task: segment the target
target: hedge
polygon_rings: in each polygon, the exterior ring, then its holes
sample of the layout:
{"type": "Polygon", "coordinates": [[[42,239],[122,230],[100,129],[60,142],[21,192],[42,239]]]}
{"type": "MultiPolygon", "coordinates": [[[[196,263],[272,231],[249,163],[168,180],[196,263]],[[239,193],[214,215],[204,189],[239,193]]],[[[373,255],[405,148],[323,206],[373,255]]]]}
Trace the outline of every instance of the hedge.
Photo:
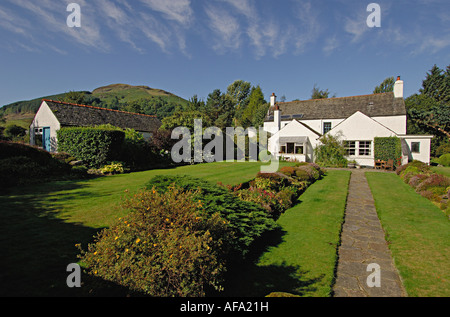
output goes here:
{"type": "Polygon", "coordinates": [[[97,168],[105,164],[109,161],[113,161],[120,157],[121,151],[125,136],[125,132],[106,128],[90,127],[70,127],[61,129],[57,132],[58,142],[58,151],[66,152],[72,155],[78,159],[84,161],[88,166],[97,168]]]}
{"type": "Polygon", "coordinates": [[[394,162],[394,166],[401,166],[401,161],[402,153],[401,140],[396,137],[376,137],[374,140],[374,160],[380,160],[387,161],[391,158],[394,162]]]}

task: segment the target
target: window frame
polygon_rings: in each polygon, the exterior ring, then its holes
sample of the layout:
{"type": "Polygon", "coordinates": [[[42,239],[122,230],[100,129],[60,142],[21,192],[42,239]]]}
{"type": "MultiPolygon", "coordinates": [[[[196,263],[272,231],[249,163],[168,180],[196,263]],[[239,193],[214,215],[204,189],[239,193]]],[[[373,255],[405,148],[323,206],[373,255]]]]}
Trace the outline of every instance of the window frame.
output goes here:
{"type": "Polygon", "coordinates": [[[331,129],[332,131],[332,122],[323,122],[323,134],[325,134],[329,132],[331,129]]]}
{"type": "Polygon", "coordinates": [[[418,154],[420,154],[420,146],[421,142],[411,142],[411,153],[418,154]],[[415,146],[417,146],[417,150],[415,150],[415,146]]]}

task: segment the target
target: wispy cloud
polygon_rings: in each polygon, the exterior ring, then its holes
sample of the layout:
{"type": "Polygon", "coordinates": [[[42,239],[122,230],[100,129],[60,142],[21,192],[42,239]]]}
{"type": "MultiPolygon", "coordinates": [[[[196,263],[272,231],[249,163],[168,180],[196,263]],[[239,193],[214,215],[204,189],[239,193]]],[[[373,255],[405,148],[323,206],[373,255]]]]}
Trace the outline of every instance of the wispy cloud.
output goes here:
{"type": "Polygon", "coordinates": [[[240,25],[238,19],[230,14],[224,10],[214,6],[209,5],[204,9],[207,15],[209,20],[209,26],[216,35],[215,43],[213,46],[214,50],[222,54],[229,50],[236,50],[240,48],[241,42],[241,30],[240,25]]]}
{"type": "Polygon", "coordinates": [[[141,0],[142,4],[143,3],[153,10],[162,13],[167,19],[175,21],[181,24],[186,26],[190,24],[193,20],[194,16],[193,11],[191,7],[191,1],[189,0],[141,0]]]}

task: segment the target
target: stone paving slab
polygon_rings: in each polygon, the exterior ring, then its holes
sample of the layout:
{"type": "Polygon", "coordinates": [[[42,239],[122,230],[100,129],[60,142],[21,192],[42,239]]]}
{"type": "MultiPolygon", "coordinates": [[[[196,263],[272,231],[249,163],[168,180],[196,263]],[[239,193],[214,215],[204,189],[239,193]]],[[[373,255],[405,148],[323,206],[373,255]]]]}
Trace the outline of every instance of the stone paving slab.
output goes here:
{"type": "Polygon", "coordinates": [[[339,256],[336,281],[334,288],[334,297],[402,297],[407,296],[400,277],[394,263],[385,238],[385,234],[377,215],[372,195],[363,171],[357,170],[352,172],[349,188],[345,218],[341,238],[341,244],[338,251],[339,256]],[[369,275],[372,282],[373,270],[368,271],[368,266],[374,263],[379,266],[380,287],[370,287],[367,282],[369,275]]]}

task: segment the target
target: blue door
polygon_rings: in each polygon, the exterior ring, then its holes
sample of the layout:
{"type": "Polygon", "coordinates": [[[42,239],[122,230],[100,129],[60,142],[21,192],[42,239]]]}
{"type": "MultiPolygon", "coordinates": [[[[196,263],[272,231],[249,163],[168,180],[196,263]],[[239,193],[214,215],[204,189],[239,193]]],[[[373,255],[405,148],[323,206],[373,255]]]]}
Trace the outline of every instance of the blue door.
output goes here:
{"type": "Polygon", "coordinates": [[[44,150],[49,151],[50,153],[51,149],[51,145],[50,132],[50,127],[47,127],[43,128],[43,146],[44,150]]]}

